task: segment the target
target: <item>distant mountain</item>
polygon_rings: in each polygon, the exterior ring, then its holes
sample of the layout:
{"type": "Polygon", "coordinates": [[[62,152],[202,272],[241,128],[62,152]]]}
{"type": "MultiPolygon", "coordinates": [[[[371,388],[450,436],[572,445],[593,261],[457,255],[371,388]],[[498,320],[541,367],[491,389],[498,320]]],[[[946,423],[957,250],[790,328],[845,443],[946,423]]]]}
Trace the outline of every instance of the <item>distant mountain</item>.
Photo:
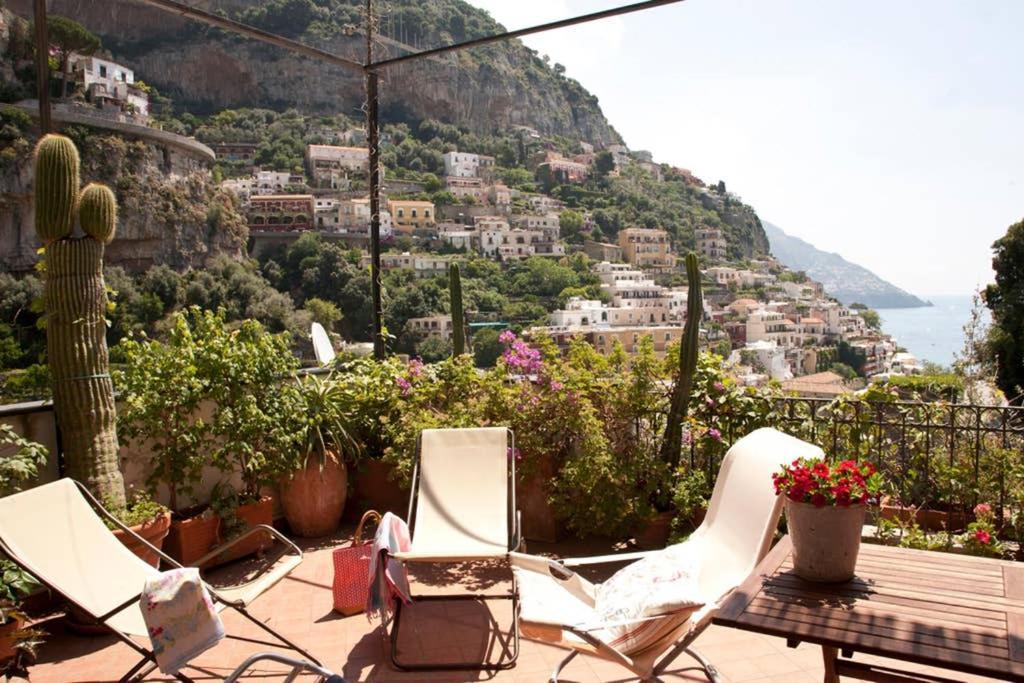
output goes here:
{"type": "Polygon", "coordinates": [[[789,269],[805,271],[811,278],[822,283],[827,293],[845,304],[860,302],[872,308],[904,308],[930,306],[931,304],[882,279],[864,267],[851,263],[838,254],[822,251],[802,239],[788,235],[780,228],[766,221],[761,221],[769,240],[771,253],[789,269]]]}

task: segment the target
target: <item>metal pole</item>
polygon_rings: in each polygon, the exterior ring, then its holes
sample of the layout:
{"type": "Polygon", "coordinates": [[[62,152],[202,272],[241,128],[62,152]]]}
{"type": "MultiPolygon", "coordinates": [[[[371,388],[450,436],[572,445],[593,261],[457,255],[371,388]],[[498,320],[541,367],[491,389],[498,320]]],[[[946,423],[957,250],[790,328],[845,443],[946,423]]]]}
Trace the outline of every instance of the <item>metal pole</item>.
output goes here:
{"type": "MultiPolygon", "coordinates": [[[[371,297],[373,320],[373,337],[374,355],[377,360],[384,360],[386,353],[383,336],[381,282],[380,237],[380,193],[378,75],[374,72],[366,71],[366,90],[367,96],[366,117],[368,142],[370,223],[371,297]]],[[[373,0],[366,0],[366,57],[368,64],[373,58],[373,0]]]]}
{"type": "Polygon", "coordinates": [[[36,60],[37,92],[39,112],[39,123],[42,135],[52,132],[50,99],[49,64],[49,46],[47,26],[47,15],[46,0],[34,0],[34,12],[36,60]]]}
{"type": "Polygon", "coordinates": [[[575,17],[484,37],[400,56],[375,62],[369,59],[365,68],[374,70],[417,59],[480,46],[550,30],[567,27],[583,23],[682,2],[684,0],[646,0],[646,1],[613,8],[575,17]]]}

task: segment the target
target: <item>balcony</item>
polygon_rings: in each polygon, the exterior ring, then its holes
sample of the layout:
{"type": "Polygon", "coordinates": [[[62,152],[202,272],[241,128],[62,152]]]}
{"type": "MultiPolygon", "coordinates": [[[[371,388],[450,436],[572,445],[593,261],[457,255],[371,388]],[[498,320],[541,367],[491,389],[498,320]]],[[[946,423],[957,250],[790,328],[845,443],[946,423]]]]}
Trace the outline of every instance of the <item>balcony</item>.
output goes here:
{"type": "MultiPolygon", "coordinates": [[[[863,532],[869,542],[962,553],[969,515],[978,502],[991,505],[1004,561],[992,567],[1012,567],[1021,530],[1024,409],[949,403],[932,396],[898,396],[894,387],[876,387],[863,396],[844,396],[834,400],[796,398],[773,391],[748,389],[721,375],[712,356],[701,357],[701,378],[682,429],[684,448],[678,466],[667,466],[634,439],[656,439],[664,420],[663,386],[670,378],[658,359],[662,348],[633,332],[628,342],[645,370],[608,372],[604,356],[578,341],[567,356],[538,354],[521,340],[503,336],[506,351],[497,368],[479,372],[469,363],[450,358],[431,368],[416,362],[362,360],[340,365],[326,381],[354,394],[349,409],[361,415],[352,435],[363,443],[389,439],[368,462],[397,473],[411,469],[411,448],[423,425],[446,425],[455,420],[508,424],[516,432],[522,470],[546,474],[520,479],[521,509],[534,515],[547,509],[562,537],[558,542],[538,540],[527,527],[528,553],[550,557],[572,557],[634,551],[645,535],[659,488],[673,487],[675,501],[684,490],[706,500],[729,445],[760,427],[771,426],[819,446],[832,458],[870,460],[888,482],[883,505],[863,532]],[[397,429],[379,433],[383,413],[397,429]],[[944,527],[932,528],[932,513],[944,515],[944,527]],[[650,393],[651,401],[637,399],[640,386],[650,393]]],[[[350,680],[481,680],[479,675],[451,672],[429,676],[392,670],[378,624],[362,615],[343,617],[332,611],[333,550],[350,544],[354,523],[349,519],[331,536],[302,543],[305,561],[252,604],[252,614],[350,680]]],[[[409,611],[398,650],[427,663],[462,658],[493,662],[507,656],[511,612],[506,604],[464,600],[453,607],[430,602],[409,611]]],[[[790,648],[785,638],[711,626],[695,643],[728,681],[809,680],[824,676],[822,654],[811,644],[790,648]]],[[[35,623],[46,635],[31,673],[33,681],[114,680],[133,664],[138,654],[111,636],[85,637],[69,633],[59,600],[31,610],[35,623]]],[[[414,592],[427,595],[460,587],[495,592],[509,589],[509,571],[489,564],[430,565],[413,572],[414,592]]],[[[523,639],[516,667],[493,676],[500,681],[543,680],[566,652],[547,643],[523,639]]],[[[224,641],[194,663],[219,680],[249,655],[269,647],[245,641],[224,641]]],[[[41,404],[6,409],[3,420],[23,431],[30,424],[36,437],[56,451],[51,407],[41,404]]],[[[585,681],[628,680],[620,667],[586,655],[571,661],[563,679],[585,681]]],[[[205,574],[213,584],[231,583],[269,560],[257,558],[237,561],[205,574]]],[[[360,468],[353,465],[349,517],[371,506],[364,497],[371,487],[360,468]]],[[[193,330],[214,339],[182,339],[191,354],[209,354],[228,338],[214,328],[193,330]]],[[[246,393],[259,399],[291,391],[271,375],[246,393]]],[[[125,462],[144,461],[151,444],[125,439],[120,457],[125,462]]],[[[246,638],[258,634],[240,614],[225,612],[225,627],[246,638]]],[[[683,656],[669,670],[681,680],[705,680],[683,656]]],[[[383,487],[397,510],[407,498],[400,477],[383,487]]],[[[700,505],[684,510],[677,502],[669,510],[683,525],[694,521],[700,505]]],[[[231,369],[198,358],[193,369],[206,367],[220,382],[231,369]]],[[[247,680],[283,678],[282,671],[268,664],[247,680]]],[[[581,569],[581,575],[597,581],[609,577],[611,569],[581,569]]],[[[240,368],[258,367],[274,353],[264,347],[261,358],[236,364],[240,368]]],[[[136,391],[129,377],[118,377],[122,392],[136,391]]],[[[220,420],[216,407],[204,406],[213,426],[220,420]]],[[[225,472],[205,471],[203,488],[225,472]]],[[[160,392],[136,396],[138,401],[164,400],[160,392]]],[[[124,358],[128,368],[139,361],[131,349],[124,358]]],[[[157,439],[165,428],[161,422],[150,425],[157,439]]],[[[163,361],[186,355],[183,347],[163,361]]],[[[878,661],[860,653],[856,662],[878,661]]],[[[979,585],[984,602],[992,591],[979,585]]]]}

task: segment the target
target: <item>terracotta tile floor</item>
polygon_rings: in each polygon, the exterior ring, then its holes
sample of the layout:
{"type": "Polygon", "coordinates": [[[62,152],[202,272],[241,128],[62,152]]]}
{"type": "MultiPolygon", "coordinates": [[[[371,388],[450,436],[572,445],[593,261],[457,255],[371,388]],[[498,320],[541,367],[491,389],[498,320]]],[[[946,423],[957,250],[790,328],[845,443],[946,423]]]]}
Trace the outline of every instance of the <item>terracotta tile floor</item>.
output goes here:
{"type": "MultiPolygon", "coordinates": [[[[516,668],[492,675],[460,672],[428,673],[401,673],[389,667],[379,626],[361,614],[345,618],[331,610],[332,548],[347,542],[349,536],[340,532],[337,538],[308,545],[305,561],[289,576],[253,604],[251,613],[315,655],[329,668],[344,675],[346,681],[466,681],[485,680],[533,682],[547,681],[552,668],[566,654],[563,650],[523,639],[516,668]]],[[[403,624],[399,654],[437,662],[456,658],[499,659],[503,654],[511,616],[507,600],[486,602],[421,603],[403,624]],[[491,620],[498,622],[502,632],[498,640],[489,637],[491,620]]],[[[727,681],[772,681],[798,683],[823,680],[820,650],[807,644],[790,650],[783,640],[712,626],[697,640],[697,649],[717,666],[727,681]]],[[[51,632],[31,673],[31,682],[116,681],[138,658],[126,645],[109,636],[85,637],[67,633],[60,618],[43,622],[51,632]]],[[[484,567],[433,568],[414,577],[415,593],[437,592],[454,582],[469,588],[495,594],[507,589],[507,569],[484,567]]],[[[226,640],[194,661],[209,673],[186,671],[196,680],[220,680],[250,653],[271,649],[242,641],[226,640]]],[[[595,658],[580,656],[566,667],[561,680],[569,682],[633,681],[624,669],[595,658]]],[[[550,552],[570,556],[605,553],[610,549],[593,543],[568,542],[555,547],[531,544],[531,552],[550,552]]],[[[238,614],[227,610],[224,620],[228,632],[258,638],[262,632],[238,614]]],[[[666,681],[706,681],[700,672],[682,670],[694,663],[684,655],[678,659],[666,681]]],[[[283,680],[282,668],[265,664],[244,680],[283,680]]],[[[146,680],[173,680],[157,675],[146,680]]]]}

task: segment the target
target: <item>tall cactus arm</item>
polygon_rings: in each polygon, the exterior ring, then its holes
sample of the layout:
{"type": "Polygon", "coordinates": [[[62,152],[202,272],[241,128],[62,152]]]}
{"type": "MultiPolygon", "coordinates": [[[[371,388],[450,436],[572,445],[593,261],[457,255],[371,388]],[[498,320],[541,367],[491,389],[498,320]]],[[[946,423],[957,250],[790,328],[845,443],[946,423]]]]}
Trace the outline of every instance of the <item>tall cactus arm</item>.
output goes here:
{"type": "Polygon", "coordinates": [[[460,273],[458,264],[452,263],[449,268],[449,279],[450,303],[453,332],[453,356],[458,356],[466,353],[465,324],[460,273]]]}
{"type": "Polygon", "coordinates": [[[686,418],[693,388],[698,356],[700,322],[703,316],[703,301],[699,265],[697,255],[691,252],[685,258],[688,286],[688,296],[686,318],[682,339],[680,344],[678,373],[673,386],[665,432],[662,442],[660,458],[674,468],[680,463],[682,448],[682,422],[686,418]]]}

